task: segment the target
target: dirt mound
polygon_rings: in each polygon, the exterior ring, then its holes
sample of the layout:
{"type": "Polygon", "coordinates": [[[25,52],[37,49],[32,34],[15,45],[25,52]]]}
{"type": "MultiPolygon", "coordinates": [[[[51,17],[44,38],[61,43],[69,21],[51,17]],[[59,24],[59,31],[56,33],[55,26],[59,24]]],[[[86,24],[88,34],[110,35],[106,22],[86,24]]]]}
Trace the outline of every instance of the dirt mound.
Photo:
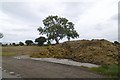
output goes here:
{"type": "Polygon", "coordinates": [[[46,48],[44,48],[40,51],[31,55],[33,57],[47,57],[62,58],[67,58],[78,61],[82,62],[86,62],[98,64],[118,64],[118,59],[119,61],[118,57],[119,53],[118,51],[120,51],[120,45],[117,45],[113,43],[103,39],[101,40],[86,40],[70,41],[66,42],[56,45],[50,46],[46,46],[46,48]]]}
{"type": "Polygon", "coordinates": [[[65,42],[62,44],[60,45],[72,53],[71,57],[74,61],[75,60],[83,62],[88,62],[98,64],[118,64],[118,55],[119,55],[118,51],[120,50],[120,46],[118,45],[114,45],[113,43],[103,39],[101,40],[83,40],[75,41],[65,42]]]}
{"type": "Polygon", "coordinates": [[[54,45],[50,46],[52,45],[44,47],[41,51],[40,51],[36,53],[32,53],[31,56],[31,57],[35,57],[42,58],[40,57],[44,58],[48,57],[57,58],[64,58],[67,54],[68,56],[69,51],[63,48],[58,45],[52,46],[54,45]]]}

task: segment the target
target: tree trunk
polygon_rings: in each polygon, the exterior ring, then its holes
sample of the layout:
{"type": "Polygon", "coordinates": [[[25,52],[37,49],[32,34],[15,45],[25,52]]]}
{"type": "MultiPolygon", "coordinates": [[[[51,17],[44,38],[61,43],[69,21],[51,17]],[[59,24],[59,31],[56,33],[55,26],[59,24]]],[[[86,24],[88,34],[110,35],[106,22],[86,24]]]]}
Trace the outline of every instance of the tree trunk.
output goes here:
{"type": "Polygon", "coordinates": [[[68,41],[70,41],[70,37],[67,37],[68,41]]]}
{"type": "Polygon", "coordinates": [[[56,37],[55,42],[56,40],[56,44],[59,44],[59,41],[56,37]]]}
{"type": "Polygon", "coordinates": [[[68,41],[70,41],[70,38],[68,38],[68,41]]]}

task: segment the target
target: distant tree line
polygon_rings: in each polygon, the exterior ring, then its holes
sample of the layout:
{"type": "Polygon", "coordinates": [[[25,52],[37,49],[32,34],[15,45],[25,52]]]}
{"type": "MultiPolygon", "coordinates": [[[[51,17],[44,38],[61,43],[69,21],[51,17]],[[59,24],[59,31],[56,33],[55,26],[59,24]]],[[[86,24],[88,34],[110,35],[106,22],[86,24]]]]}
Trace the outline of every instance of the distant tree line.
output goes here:
{"type": "MultiPolygon", "coordinates": [[[[36,38],[34,42],[31,40],[26,40],[25,43],[21,42],[17,43],[11,43],[7,44],[9,43],[2,44],[2,46],[31,46],[36,45],[41,46],[45,45],[44,43],[48,40],[46,38],[41,36],[42,37],[36,38]]],[[[113,44],[114,45],[120,45],[120,43],[118,41],[114,41],[113,44]]],[[[46,44],[47,45],[52,45],[50,42],[46,44]]]]}
{"type": "Polygon", "coordinates": [[[46,42],[46,38],[44,37],[38,37],[40,38],[36,38],[34,42],[31,40],[26,40],[25,42],[13,43],[7,43],[1,45],[3,46],[26,46],[24,45],[28,46],[37,45],[41,46],[45,43],[43,42],[46,42]]]}

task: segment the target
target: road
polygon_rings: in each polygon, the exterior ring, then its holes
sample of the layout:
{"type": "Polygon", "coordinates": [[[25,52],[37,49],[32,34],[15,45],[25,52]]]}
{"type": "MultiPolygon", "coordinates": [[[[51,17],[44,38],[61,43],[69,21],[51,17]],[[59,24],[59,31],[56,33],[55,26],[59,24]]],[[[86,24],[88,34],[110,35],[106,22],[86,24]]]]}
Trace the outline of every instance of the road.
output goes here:
{"type": "Polygon", "coordinates": [[[95,73],[91,72],[90,71],[80,67],[74,66],[65,65],[52,63],[43,61],[37,61],[29,59],[18,59],[11,57],[3,57],[2,60],[2,64],[3,68],[7,70],[7,71],[11,71],[21,75],[22,78],[102,78],[104,77],[100,75],[95,73]]]}

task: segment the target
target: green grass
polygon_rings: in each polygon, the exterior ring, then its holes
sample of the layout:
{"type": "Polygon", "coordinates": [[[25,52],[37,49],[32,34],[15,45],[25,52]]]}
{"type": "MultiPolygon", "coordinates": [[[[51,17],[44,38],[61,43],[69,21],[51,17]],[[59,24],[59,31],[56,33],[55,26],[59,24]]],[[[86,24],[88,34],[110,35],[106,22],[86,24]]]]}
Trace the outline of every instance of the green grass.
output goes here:
{"type": "Polygon", "coordinates": [[[15,56],[17,54],[13,53],[5,52],[1,53],[0,51],[0,56],[15,56]]]}
{"type": "Polygon", "coordinates": [[[82,68],[90,68],[86,66],[81,65],[83,66],[79,66],[82,68]]]}
{"type": "Polygon", "coordinates": [[[103,65],[97,68],[95,66],[94,68],[90,68],[90,70],[92,70],[105,75],[112,76],[117,76],[115,77],[120,76],[120,72],[119,74],[120,69],[120,65],[103,65]]]}

